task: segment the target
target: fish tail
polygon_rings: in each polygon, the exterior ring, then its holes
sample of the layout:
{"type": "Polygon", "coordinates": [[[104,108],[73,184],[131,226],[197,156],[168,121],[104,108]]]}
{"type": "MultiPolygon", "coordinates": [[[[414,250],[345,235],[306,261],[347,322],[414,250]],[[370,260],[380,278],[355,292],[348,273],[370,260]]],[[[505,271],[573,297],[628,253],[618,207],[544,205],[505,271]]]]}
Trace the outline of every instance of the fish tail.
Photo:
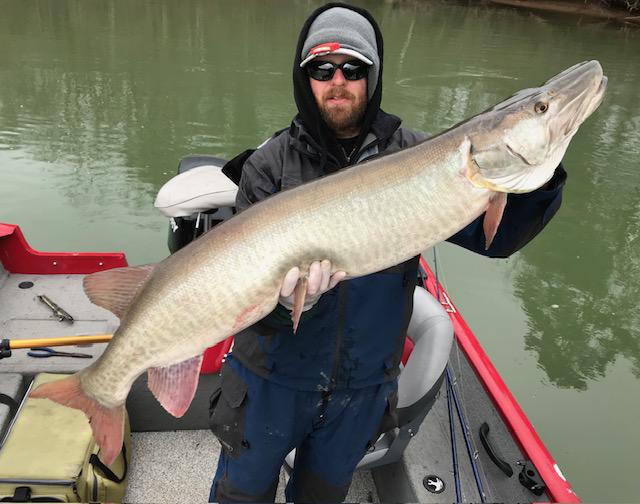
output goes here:
{"type": "Polygon", "coordinates": [[[108,408],[102,405],[83,391],[81,387],[79,376],[75,374],[60,380],[42,384],[30,393],[30,397],[37,398],[46,398],[65,406],[80,410],[88,417],[93,436],[100,448],[100,457],[106,465],[111,465],[117,457],[121,450],[123,445],[124,415],[124,405],[108,408]]]}

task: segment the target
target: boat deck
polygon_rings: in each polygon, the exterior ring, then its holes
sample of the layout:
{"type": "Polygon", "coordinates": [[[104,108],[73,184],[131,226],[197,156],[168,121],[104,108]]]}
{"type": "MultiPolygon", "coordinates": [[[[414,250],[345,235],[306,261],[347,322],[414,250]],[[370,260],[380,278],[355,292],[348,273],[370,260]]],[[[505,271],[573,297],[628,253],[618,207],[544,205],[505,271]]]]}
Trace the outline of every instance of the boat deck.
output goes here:
{"type": "MultiPolygon", "coordinates": [[[[9,274],[0,265],[0,334],[2,338],[17,339],[26,339],[111,333],[117,329],[119,321],[112,313],[92,304],[82,291],[82,280],[85,275],[47,275],[9,274]],[[47,306],[37,299],[38,295],[46,295],[74,317],[74,322],[58,321],[47,306]],[[28,288],[23,287],[29,284],[34,284],[28,288]]],[[[39,359],[27,356],[28,349],[16,349],[10,358],[1,361],[0,368],[2,372],[17,372],[29,375],[40,372],[75,372],[95,359],[51,358],[39,359]]],[[[96,357],[100,355],[106,347],[106,342],[65,348],[66,350],[92,354],[96,357]]]]}
{"type": "MultiPolygon", "coordinates": [[[[417,433],[413,437],[399,462],[357,472],[347,500],[351,502],[416,501],[422,502],[465,501],[513,501],[528,502],[541,499],[518,483],[519,465],[524,457],[458,346],[454,345],[449,363],[453,378],[453,389],[457,392],[470,438],[471,452],[484,492],[481,499],[465,444],[462,427],[453,407],[452,412],[455,429],[455,450],[452,449],[447,383],[445,379],[436,402],[417,433]],[[496,467],[480,444],[478,430],[483,421],[488,423],[501,456],[513,466],[515,474],[509,478],[496,467]],[[437,475],[445,482],[445,489],[440,495],[428,492],[422,482],[429,475],[437,475]],[[454,452],[457,457],[460,495],[456,496],[453,462],[454,452]]],[[[129,502],[154,502],[203,501],[207,498],[219,451],[219,445],[207,426],[207,399],[216,375],[203,375],[192,407],[183,419],[176,419],[165,413],[146,389],[143,377],[136,383],[127,403],[133,434],[130,480],[125,500],[129,502]]],[[[107,311],[90,303],[82,291],[82,275],[41,275],[9,274],[0,265],[0,336],[11,340],[114,332],[118,324],[117,318],[107,311]],[[75,318],[73,324],[58,321],[36,296],[46,294],[75,318]],[[31,288],[21,288],[25,281],[33,283],[31,288]]],[[[23,391],[34,374],[41,372],[74,372],[94,360],[56,357],[41,359],[26,356],[27,350],[14,350],[12,356],[0,361],[0,373],[18,373],[24,377],[23,391]]],[[[90,353],[97,357],[107,344],[93,344],[88,346],[65,347],[64,350],[90,353]]],[[[282,471],[278,501],[284,501],[283,490],[287,475],[282,471]]]]}

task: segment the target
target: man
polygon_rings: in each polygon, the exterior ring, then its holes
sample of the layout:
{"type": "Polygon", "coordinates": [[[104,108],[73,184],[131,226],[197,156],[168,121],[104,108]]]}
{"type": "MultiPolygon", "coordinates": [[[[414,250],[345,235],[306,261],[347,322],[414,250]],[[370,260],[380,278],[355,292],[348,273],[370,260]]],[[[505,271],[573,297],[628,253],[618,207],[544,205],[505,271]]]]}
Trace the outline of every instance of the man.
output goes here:
{"type": "MultiPolygon", "coordinates": [[[[211,397],[211,428],[221,441],[222,451],[209,498],[213,501],[273,501],[283,460],[290,449],[297,448],[295,466],[285,492],[288,502],[338,502],[345,498],[357,463],[377,436],[381,420],[393,417],[398,367],[411,311],[418,261],[417,257],[385,271],[343,282],[344,272],[332,273],[329,258],[319,257],[311,267],[306,291],[296,267],[286,275],[278,307],[266,318],[235,336],[234,347],[223,366],[221,384],[211,397]]],[[[381,110],[383,54],[383,39],[377,24],[367,11],[342,4],[328,4],[315,11],[302,27],[293,67],[294,95],[299,112],[287,130],[281,131],[257,149],[244,163],[236,203],[239,211],[275,192],[287,189],[383,153],[390,153],[417,143],[423,136],[400,127],[400,119],[381,110]]],[[[534,237],[557,211],[566,174],[561,166],[544,189],[525,195],[510,195],[501,226],[487,252],[480,218],[448,240],[477,252],[496,257],[507,257],[534,237]]]]}

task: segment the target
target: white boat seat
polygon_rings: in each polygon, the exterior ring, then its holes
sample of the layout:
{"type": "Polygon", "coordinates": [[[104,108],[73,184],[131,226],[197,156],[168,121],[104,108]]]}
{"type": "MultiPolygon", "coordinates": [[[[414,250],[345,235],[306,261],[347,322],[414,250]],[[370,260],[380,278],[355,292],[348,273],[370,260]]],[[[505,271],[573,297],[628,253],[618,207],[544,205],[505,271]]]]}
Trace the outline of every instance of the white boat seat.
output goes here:
{"type": "Polygon", "coordinates": [[[166,182],[158,192],[154,205],[160,212],[169,217],[184,217],[218,208],[234,207],[238,186],[222,172],[222,166],[208,164],[195,167],[177,175],[166,182]]]}
{"type": "Polygon", "coordinates": [[[446,367],[453,342],[453,328],[450,318],[440,303],[427,291],[421,287],[416,287],[414,294],[414,307],[408,330],[408,336],[414,343],[414,348],[406,364],[399,377],[398,390],[398,409],[400,414],[410,409],[423,398],[426,392],[432,389],[442,375],[446,367]]]}

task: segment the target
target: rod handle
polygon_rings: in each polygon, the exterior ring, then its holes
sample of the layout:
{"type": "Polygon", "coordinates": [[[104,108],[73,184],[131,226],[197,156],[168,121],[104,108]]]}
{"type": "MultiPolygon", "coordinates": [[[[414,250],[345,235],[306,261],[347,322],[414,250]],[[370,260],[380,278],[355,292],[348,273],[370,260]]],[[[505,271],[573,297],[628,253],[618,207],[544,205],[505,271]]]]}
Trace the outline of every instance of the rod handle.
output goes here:
{"type": "Polygon", "coordinates": [[[61,337],[11,340],[5,340],[9,342],[9,349],[11,350],[38,347],[46,347],[72,345],[79,345],[93,343],[109,342],[112,338],[114,334],[97,334],[93,335],[82,335],[61,337]]]}

